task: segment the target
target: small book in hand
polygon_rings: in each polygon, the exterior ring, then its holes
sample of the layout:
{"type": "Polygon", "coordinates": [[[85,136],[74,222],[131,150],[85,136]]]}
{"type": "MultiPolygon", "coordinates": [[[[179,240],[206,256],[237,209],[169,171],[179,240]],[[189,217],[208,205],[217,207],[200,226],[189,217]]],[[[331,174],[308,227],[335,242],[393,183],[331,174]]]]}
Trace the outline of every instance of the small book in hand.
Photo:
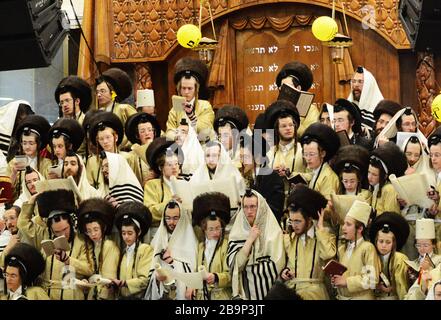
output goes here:
{"type": "Polygon", "coordinates": [[[380,280],[386,288],[390,287],[391,284],[389,280],[386,275],[382,272],[380,274],[380,280]]]}
{"type": "Polygon", "coordinates": [[[54,254],[56,248],[57,249],[64,251],[70,251],[70,246],[65,236],[64,235],[59,237],[58,237],[53,240],[48,239],[44,240],[41,241],[41,246],[47,256],[50,256],[54,254]]]}
{"type": "Polygon", "coordinates": [[[351,145],[351,143],[348,135],[346,131],[347,130],[343,130],[336,132],[336,133],[340,141],[340,147],[344,146],[351,145]]]}
{"type": "Polygon", "coordinates": [[[328,275],[330,276],[337,275],[343,275],[345,271],[346,273],[347,267],[335,260],[330,260],[326,265],[322,267],[323,271],[328,275]]]}
{"type": "Polygon", "coordinates": [[[184,111],[183,106],[183,105],[186,101],[185,97],[174,95],[172,96],[172,100],[173,110],[174,108],[176,112],[183,111],[184,111]]]}
{"type": "Polygon", "coordinates": [[[293,103],[296,107],[298,111],[300,116],[305,117],[307,114],[312,103],[314,98],[314,94],[312,93],[295,89],[285,84],[282,84],[281,88],[279,93],[278,100],[287,100],[293,103]]]}
{"type": "Polygon", "coordinates": [[[294,184],[303,184],[307,185],[309,183],[300,175],[302,174],[298,174],[290,178],[288,178],[289,183],[294,184]]]}

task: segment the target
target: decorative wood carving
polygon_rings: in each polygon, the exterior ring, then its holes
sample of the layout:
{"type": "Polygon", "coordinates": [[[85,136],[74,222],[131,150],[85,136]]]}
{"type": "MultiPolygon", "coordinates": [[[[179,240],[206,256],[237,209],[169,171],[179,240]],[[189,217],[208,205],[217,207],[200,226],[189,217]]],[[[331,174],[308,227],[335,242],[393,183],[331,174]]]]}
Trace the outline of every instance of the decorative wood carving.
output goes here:
{"type": "Polygon", "coordinates": [[[151,73],[150,68],[147,63],[138,63],[136,64],[135,65],[135,71],[136,77],[135,90],[150,89],[152,88],[152,84],[151,73]]]}
{"type": "MultiPolygon", "coordinates": [[[[113,18],[113,48],[111,48],[111,56],[112,62],[143,62],[164,60],[176,46],[176,33],[180,26],[187,23],[197,24],[199,12],[199,0],[112,0],[111,14],[113,18]]],[[[339,0],[337,6],[337,10],[341,11],[341,1],[345,3],[346,13],[359,21],[364,22],[366,26],[374,27],[376,31],[397,49],[409,47],[409,43],[398,16],[398,6],[399,0],[387,0],[381,1],[367,0],[339,0]]],[[[238,10],[255,5],[272,4],[280,2],[304,3],[331,8],[333,0],[293,0],[289,1],[275,0],[209,0],[212,10],[215,19],[238,10]]],[[[202,14],[204,24],[209,23],[208,8],[209,3],[205,2],[202,14]]]]}
{"type": "Polygon", "coordinates": [[[438,91],[435,76],[434,55],[427,52],[418,52],[418,61],[416,73],[416,84],[419,104],[417,112],[419,117],[420,125],[420,129],[427,137],[437,126],[437,122],[433,118],[431,114],[431,104],[438,91]]]}

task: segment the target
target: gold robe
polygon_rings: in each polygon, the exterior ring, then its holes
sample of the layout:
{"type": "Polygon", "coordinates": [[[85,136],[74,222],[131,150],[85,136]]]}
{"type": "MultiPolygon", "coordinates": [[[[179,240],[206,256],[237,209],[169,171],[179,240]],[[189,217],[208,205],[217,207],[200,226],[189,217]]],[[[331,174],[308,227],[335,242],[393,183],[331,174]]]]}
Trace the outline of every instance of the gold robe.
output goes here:
{"type": "Polygon", "coordinates": [[[299,295],[305,300],[329,300],[329,298],[325,284],[325,275],[322,269],[326,261],[332,258],[336,255],[336,244],[335,235],[326,230],[316,230],[313,238],[305,234],[306,238],[305,246],[299,236],[286,234],[284,236],[284,243],[287,256],[287,268],[296,273],[295,279],[287,280],[286,285],[291,288],[294,288],[299,295]]]}
{"type": "MultiPolygon", "coordinates": [[[[27,287],[25,291],[25,296],[27,300],[50,300],[50,299],[46,292],[42,287],[37,286],[33,286],[31,287],[27,287]]],[[[3,294],[0,296],[0,300],[9,300],[9,295],[7,294],[3,294]]]]}
{"type": "Polygon", "coordinates": [[[141,298],[143,297],[149,282],[149,271],[152,263],[153,251],[152,247],[148,244],[140,243],[136,252],[135,263],[131,260],[127,267],[127,254],[124,252],[120,265],[120,269],[118,277],[119,280],[126,280],[127,286],[120,288],[119,294],[124,297],[131,296],[135,296],[141,298]]]}
{"type": "Polygon", "coordinates": [[[321,193],[327,200],[331,199],[331,193],[337,193],[339,189],[340,182],[338,177],[326,161],[322,166],[321,170],[317,177],[312,179],[309,183],[309,188],[310,188],[321,193]]]}
{"type": "Polygon", "coordinates": [[[34,214],[35,204],[30,204],[26,202],[22,205],[22,210],[18,217],[17,224],[18,229],[29,239],[31,245],[35,246],[40,252],[41,248],[41,241],[50,238],[49,231],[46,223],[42,219],[39,215],[33,216],[34,214]]]}
{"type": "MultiPolygon", "coordinates": [[[[205,240],[198,245],[198,258],[197,263],[198,267],[203,265],[208,273],[214,273],[218,275],[219,283],[207,285],[209,294],[211,300],[230,300],[232,295],[231,284],[231,278],[226,258],[227,257],[228,243],[228,239],[224,238],[221,244],[216,249],[213,255],[211,262],[206,260],[204,252],[205,250],[205,240]]],[[[205,300],[204,294],[203,290],[198,290],[196,296],[198,300],[205,300]]]]}
{"type": "MultiPolygon", "coordinates": [[[[205,134],[213,133],[214,112],[211,105],[209,101],[203,100],[198,99],[195,109],[195,114],[197,118],[196,127],[196,133],[198,134],[202,132],[205,134]]],[[[182,118],[187,117],[185,111],[177,111],[172,107],[169,112],[166,127],[166,136],[174,141],[176,133],[175,130],[177,129],[182,118]]]]}
{"type": "MultiPolygon", "coordinates": [[[[84,300],[85,296],[83,291],[77,287],[77,289],[73,289],[69,288],[65,289],[62,288],[62,277],[65,264],[56,259],[54,255],[52,255],[45,258],[46,262],[46,266],[43,275],[44,282],[43,287],[47,290],[48,294],[52,300],[84,300]],[[55,281],[54,282],[51,288],[51,281],[55,281]]],[[[73,246],[71,251],[67,252],[70,257],[70,263],[68,267],[73,267],[71,272],[74,271],[73,276],[78,279],[88,278],[93,274],[93,270],[88,261],[84,240],[79,235],[75,235],[73,246]]]]}
{"type": "Polygon", "coordinates": [[[390,211],[394,212],[399,213],[401,212],[399,204],[397,198],[398,195],[391,183],[386,183],[381,190],[381,197],[377,197],[374,192],[372,193],[371,204],[372,208],[376,209],[377,216],[382,214],[383,212],[390,211]]]}
{"type": "Polygon", "coordinates": [[[382,266],[382,270],[383,274],[387,277],[390,282],[393,289],[390,293],[380,292],[375,290],[376,299],[381,300],[395,300],[397,299],[402,300],[406,294],[408,290],[407,277],[407,265],[404,261],[408,260],[407,256],[399,252],[395,252],[395,255],[391,262],[392,262],[389,266],[389,272],[387,269],[387,263],[382,264],[380,257],[380,263],[382,266]]]}
{"type": "Polygon", "coordinates": [[[313,123],[319,121],[320,111],[320,107],[314,103],[311,105],[306,117],[300,117],[300,125],[297,131],[297,134],[299,137],[303,135],[304,131],[313,123]]]}
{"type": "Polygon", "coordinates": [[[361,239],[358,240],[350,258],[347,257],[346,252],[346,245],[340,246],[338,250],[339,258],[339,262],[347,267],[347,271],[343,275],[347,283],[347,287],[337,287],[338,294],[337,299],[344,300],[373,300],[375,299],[373,290],[378,282],[378,279],[380,271],[380,266],[376,249],[372,243],[361,239]]]}
{"type": "Polygon", "coordinates": [[[173,196],[171,191],[167,184],[163,181],[161,176],[161,178],[148,181],[145,185],[144,190],[144,205],[148,207],[152,215],[152,227],[158,227],[162,218],[165,208],[165,207],[172,197],[173,196]]]}
{"type": "MultiPolygon", "coordinates": [[[[102,264],[99,268],[98,272],[103,278],[111,280],[117,278],[117,268],[120,254],[118,246],[112,240],[106,239],[104,242],[102,249],[102,264]]],[[[114,300],[114,292],[110,289],[105,286],[100,285],[90,289],[88,295],[88,300],[95,300],[95,294],[97,299],[98,300],[114,300]]],[[[89,264],[92,270],[93,270],[96,262],[97,267],[99,263],[99,252],[95,252],[95,257],[94,257],[91,246],[90,241],[89,241],[87,250],[86,250],[88,254],[89,264]],[[93,259],[95,259],[95,264],[93,260],[93,259]]]]}

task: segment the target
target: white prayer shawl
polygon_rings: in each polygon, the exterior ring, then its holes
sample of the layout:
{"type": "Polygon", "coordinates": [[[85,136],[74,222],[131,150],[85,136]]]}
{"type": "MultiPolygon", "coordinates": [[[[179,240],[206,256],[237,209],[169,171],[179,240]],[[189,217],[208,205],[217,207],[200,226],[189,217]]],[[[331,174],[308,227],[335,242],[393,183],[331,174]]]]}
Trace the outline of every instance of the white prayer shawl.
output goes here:
{"type": "Polygon", "coordinates": [[[184,155],[184,161],[181,170],[183,174],[193,174],[193,172],[202,165],[205,164],[204,152],[200,143],[197,137],[197,135],[193,127],[189,126],[188,134],[182,146],[182,150],[184,155]]]}
{"type": "MultiPolygon", "coordinates": [[[[419,160],[412,166],[416,171],[416,173],[425,173],[430,185],[435,186],[436,186],[436,183],[435,174],[433,170],[430,166],[430,158],[427,152],[425,151],[427,150],[420,140],[419,139],[420,148],[421,146],[422,153],[419,160]]],[[[405,148],[409,141],[411,137],[408,137],[404,142],[402,146],[400,146],[401,150],[405,153],[405,148]]]]}
{"type": "MultiPolygon", "coordinates": [[[[21,193],[19,197],[15,200],[14,205],[19,207],[21,208],[24,202],[28,202],[31,197],[31,195],[27,187],[23,177],[23,182],[21,186],[21,193]]],[[[34,169],[37,173],[39,177],[39,180],[42,181],[46,180],[44,176],[38,171],[35,169],[34,169]]],[[[24,173],[23,176],[24,178],[24,173]]]]}
{"type": "MultiPolygon", "coordinates": [[[[388,124],[384,127],[377,137],[375,143],[374,147],[376,148],[378,145],[378,141],[380,137],[385,137],[389,139],[397,136],[398,129],[396,125],[397,120],[403,115],[407,108],[403,108],[397,112],[391,119],[388,124]]],[[[418,122],[417,125],[417,130],[416,135],[422,143],[425,148],[428,148],[428,143],[427,139],[423,133],[418,129],[418,122]]],[[[418,118],[415,119],[418,121],[418,118]]]]}
{"type": "Polygon", "coordinates": [[[6,157],[11,141],[11,137],[15,121],[19,105],[22,104],[26,104],[30,106],[30,102],[23,100],[17,100],[8,103],[0,108],[0,149],[6,157]]]}
{"type": "MultiPolygon", "coordinates": [[[[137,178],[128,164],[125,158],[119,154],[115,153],[106,152],[106,156],[108,160],[109,170],[109,196],[113,197],[119,203],[127,201],[136,201],[143,202],[144,195],[143,190],[137,178]]],[[[98,191],[102,194],[106,192],[102,189],[105,184],[103,184],[98,191]]]]}
{"type": "Polygon", "coordinates": [[[81,175],[78,182],[77,186],[79,191],[81,195],[81,201],[87,200],[87,199],[96,197],[105,196],[106,195],[101,195],[101,193],[88,183],[86,168],[84,164],[83,160],[81,156],[77,154],[77,156],[79,160],[79,166],[81,166],[81,175]]]}
{"type": "Polygon", "coordinates": [[[229,235],[229,239],[227,257],[227,262],[232,274],[232,283],[233,297],[238,297],[249,300],[260,300],[264,298],[277,278],[285,264],[285,251],[283,245],[283,234],[278,222],[264,198],[257,191],[252,191],[258,198],[258,208],[255,223],[259,228],[261,233],[254,243],[244,269],[240,271],[237,261],[237,255],[244,245],[250,233],[251,227],[247,220],[243,210],[243,202],[229,235]]]}
{"type": "Polygon", "coordinates": [[[243,195],[245,192],[246,185],[242,176],[237,168],[233,163],[223,145],[217,142],[221,149],[219,161],[215,170],[214,174],[210,180],[210,175],[205,160],[194,173],[190,181],[190,182],[201,183],[207,182],[211,180],[224,179],[229,177],[234,176],[238,189],[240,195],[243,195]]]}
{"type": "MultiPolygon", "coordinates": [[[[358,105],[360,109],[370,111],[368,112],[373,112],[379,102],[384,99],[384,98],[372,73],[365,68],[363,68],[364,80],[363,87],[358,105]]],[[[352,92],[352,84],[351,86],[351,91],[349,96],[347,100],[354,102],[354,98],[352,92]]]]}
{"type": "Polygon", "coordinates": [[[436,285],[441,283],[441,280],[439,280],[437,281],[431,285],[431,286],[428,291],[428,293],[425,300],[435,300],[435,287],[436,285]]]}
{"type": "MultiPolygon", "coordinates": [[[[169,234],[164,220],[165,211],[164,213],[159,228],[151,242],[154,252],[149,276],[150,280],[146,293],[145,299],[152,300],[158,300],[164,295],[164,286],[163,282],[159,282],[159,287],[156,278],[155,266],[158,262],[163,269],[169,269],[171,265],[161,260],[161,251],[168,249],[173,260],[173,270],[177,272],[196,272],[198,244],[191,222],[190,214],[180,206],[180,218],[172,234],[169,234]]],[[[185,300],[186,285],[180,281],[176,280],[176,300],[185,300]]]]}

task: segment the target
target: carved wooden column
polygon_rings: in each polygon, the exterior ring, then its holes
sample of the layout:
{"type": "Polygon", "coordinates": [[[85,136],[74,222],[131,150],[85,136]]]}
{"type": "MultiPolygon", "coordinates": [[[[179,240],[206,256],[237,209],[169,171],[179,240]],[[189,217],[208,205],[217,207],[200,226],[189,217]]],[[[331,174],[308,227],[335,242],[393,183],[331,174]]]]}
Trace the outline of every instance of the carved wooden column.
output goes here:
{"type": "MultiPolygon", "coordinates": [[[[152,88],[152,83],[150,67],[149,67],[148,63],[136,63],[135,66],[135,73],[136,77],[135,90],[150,89],[152,88]]],[[[136,92],[135,95],[136,97],[136,92]]]]}
{"type": "Polygon", "coordinates": [[[437,122],[433,118],[431,114],[431,105],[432,101],[437,94],[437,89],[436,85],[435,72],[434,57],[432,53],[426,52],[419,52],[417,58],[416,83],[419,104],[417,112],[419,117],[420,125],[420,129],[427,137],[437,126],[437,122]]]}

